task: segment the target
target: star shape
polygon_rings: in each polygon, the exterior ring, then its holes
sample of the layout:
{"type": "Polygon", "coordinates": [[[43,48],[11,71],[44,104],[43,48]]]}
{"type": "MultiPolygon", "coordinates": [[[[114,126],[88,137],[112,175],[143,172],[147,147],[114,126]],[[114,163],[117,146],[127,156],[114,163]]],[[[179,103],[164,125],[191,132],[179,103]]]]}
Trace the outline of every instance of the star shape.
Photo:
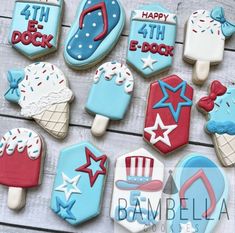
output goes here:
{"type": "Polygon", "coordinates": [[[153,106],[154,110],[155,109],[163,107],[168,107],[172,114],[175,121],[178,122],[178,120],[180,113],[182,107],[186,106],[190,106],[192,105],[192,101],[187,97],[185,95],[187,84],[185,81],[182,81],[178,86],[174,87],[160,80],[159,79],[159,83],[164,96],[160,101],[153,106]],[[176,92],[181,89],[181,91],[180,95],[181,99],[185,100],[185,102],[179,102],[176,111],[174,108],[172,104],[173,103],[166,103],[165,101],[169,98],[169,94],[167,93],[167,89],[173,92],[176,92]]]}
{"type": "Polygon", "coordinates": [[[72,201],[68,203],[63,203],[59,197],[56,197],[56,208],[55,212],[61,217],[65,220],[67,219],[76,220],[75,216],[72,214],[71,209],[72,209],[74,204],[75,204],[75,200],[72,201]]]}
{"type": "Polygon", "coordinates": [[[178,126],[176,125],[164,125],[161,118],[159,114],[157,114],[154,125],[150,127],[145,128],[144,131],[150,134],[151,135],[150,142],[150,143],[154,145],[155,144],[160,141],[169,146],[171,146],[171,141],[170,143],[169,137],[168,135],[178,126]],[[161,136],[157,136],[155,132],[154,131],[158,129],[159,126],[162,130],[167,130],[163,132],[163,137],[161,136]]]}
{"type": "Polygon", "coordinates": [[[107,156],[105,155],[99,156],[101,157],[97,157],[87,148],[85,148],[86,157],[87,163],[82,166],[74,170],[76,170],[76,171],[88,173],[90,181],[90,185],[92,188],[94,184],[99,175],[104,175],[106,174],[106,170],[105,163],[107,159],[107,156]],[[91,160],[93,160],[93,162],[95,162],[96,166],[98,163],[99,168],[94,172],[93,173],[93,169],[89,167],[94,167],[91,165],[93,165],[91,160]]]}
{"type": "Polygon", "coordinates": [[[152,71],[153,69],[153,64],[157,62],[157,60],[152,59],[151,55],[149,54],[150,55],[146,58],[141,58],[141,59],[144,64],[142,69],[146,69],[148,66],[152,71]]]}
{"type": "Polygon", "coordinates": [[[57,191],[63,192],[65,193],[66,201],[68,201],[72,193],[76,193],[81,194],[81,191],[78,189],[77,184],[80,178],[80,175],[76,176],[75,177],[71,179],[69,178],[62,172],[63,184],[62,184],[56,188],[54,189],[57,191]],[[73,188],[69,188],[69,185],[73,186],[71,187],[73,188]]]}
{"type": "Polygon", "coordinates": [[[185,224],[180,223],[182,224],[180,224],[181,228],[181,232],[179,233],[195,233],[196,231],[193,227],[191,222],[189,221],[185,224]]]}

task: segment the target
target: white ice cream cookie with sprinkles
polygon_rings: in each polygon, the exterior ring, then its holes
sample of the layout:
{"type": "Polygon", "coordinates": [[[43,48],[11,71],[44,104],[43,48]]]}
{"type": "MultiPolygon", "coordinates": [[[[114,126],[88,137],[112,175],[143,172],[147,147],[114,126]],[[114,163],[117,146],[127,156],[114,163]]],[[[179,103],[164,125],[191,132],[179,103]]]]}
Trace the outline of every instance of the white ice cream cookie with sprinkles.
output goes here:
{"type": "Polygon", "coordinates": [[[222,7],[215,7],[211,12],[204,10],[198,10],[192,13],[186,25],[186,30],[184,48],[184,59],[190,63],[194,64],[193,78],[193,82],[199,85],[203,84],[209,75],[210,65],[217,64],[223,60],[223,55],[225,40],[234,34],[235,30],[235,25],[231,24],[225,17],[224,11],[222,7]]]}
{"type": "Polygon", "coordinates": [[[6,92],[5,97],[9,101],[18,103],[21,107],[21,114],[26,117],[32,117],[41,126],[52,135],[57,138],[63,138],[67,135],[69,120],[69,102],[71,102],[73,98],[73,92],[69,89],[67,80],[62,71],[52,64],[43,62],[35,63],[28,66],[23,70],[12,70],[8,71],[8,78],[10,89],[6,92]]]}

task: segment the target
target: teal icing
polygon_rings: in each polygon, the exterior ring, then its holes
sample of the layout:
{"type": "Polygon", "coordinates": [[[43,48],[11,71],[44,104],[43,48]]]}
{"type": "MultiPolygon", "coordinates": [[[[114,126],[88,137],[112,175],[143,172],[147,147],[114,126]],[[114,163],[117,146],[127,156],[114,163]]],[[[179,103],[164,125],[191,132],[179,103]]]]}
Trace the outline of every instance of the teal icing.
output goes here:
{"type": "Polygon", "coordinates": [[[19,83],[23,80],[25,75],[24,70],[9,70],[8,73],[7,77],[9,84],[9,88],[5,94],[4,96],[6,100],[7,100],[14,103],[18,103],[18,102],[20,99],[20,93],[18,87],[19,83]]]}

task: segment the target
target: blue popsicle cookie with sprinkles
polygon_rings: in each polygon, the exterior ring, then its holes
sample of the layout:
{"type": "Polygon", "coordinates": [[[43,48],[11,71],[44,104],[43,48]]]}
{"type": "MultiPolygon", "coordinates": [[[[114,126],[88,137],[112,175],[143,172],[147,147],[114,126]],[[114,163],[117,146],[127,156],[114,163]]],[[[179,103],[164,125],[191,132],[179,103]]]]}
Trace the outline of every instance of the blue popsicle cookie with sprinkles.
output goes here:
{"type": "Polygon", "coordinates": [[[95,73],[94,82],[91,88],[88,99],[86,105],[86,110],[95,116],[91,131],[93,135],[98,136],[102,136],[105,132],[109,122],[109,120],[119,120],[123,119],[125,114],[128,109],[129,105],[132,95],[134,83],[133,77],[129,69],[125,65],[115,62],[107,62],[100,66],[95,73]]]}
{"type": "Polygon", "coordinates": [[[44,62],[38,62],[40,63],[35,63],[28,66],[24,69],[12,70],[8,71],[8,76],[7,76],[10,87],[5,94],[5,99],[11,102],[18,103],[21,107],[21,115],[32,118],[49,133],[53,136],[60,139],[64,138],[67,135],[69,122],[69,102],[71,102],[73,98],[73,94],[68,86],[68,82],[62,71],[52,64],[44,62]]]}
{"type": "Polygon", "coordinates": [[[215,7],[211,12],[206,10],[198,10],[192,13],[187,22],[186,27],[185,39],[184,48],[184,59],[190,63],[194,64],[193,76],[192,77],[195,84],[201,85],[205,82],[209,75],[210,65],[216,64],[220,63],[223,59],[223,53],[224,49],[225,39],[229,38],[235,31],[235,25],[234,25],[227,21],[222,7],[215,7]]]}
{"type": "Polygon", "coordinates": [[[67,39],[65,43],[64,54],[65,59],[69,66],[75,69],[85,69],[90,67],[94,65],[103,59],[111,50],[117,42],[120,36],[124,26],[125,22],[125,13],[119,1],[120,0],[83,0],[80,5],[78,9],[76,17],[69,33],[67,39]]]}
{"type": "Polygon", "coordinates": [[[26,56],[31,59],[35,59],[37,58],[53,52],[57,49],[58,45],[62,16],[64,0],[16,0],[15,5],[11,27],[9,37],[9,42],[13,47],[26,56]]]}

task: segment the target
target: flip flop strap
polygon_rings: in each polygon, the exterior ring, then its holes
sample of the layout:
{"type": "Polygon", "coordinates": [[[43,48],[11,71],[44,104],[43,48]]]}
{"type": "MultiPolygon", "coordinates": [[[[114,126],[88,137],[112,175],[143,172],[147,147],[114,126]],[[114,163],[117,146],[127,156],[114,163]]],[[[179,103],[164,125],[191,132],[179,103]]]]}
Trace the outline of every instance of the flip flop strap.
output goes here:
{"type": "Polygon", "coordinates": [[[83,11],[80,16],[79,23],[79,28],[81,29],[83,28],[83,24],[85,16],[89,13],[94,11],[100,9],[102,13],[102,16],[104,24],[103,30],[99,35],[94,38],[94,41],[97,41],[102,39],[107,34],[108,30],[108,18],[106,4],[103,2],[102,2],[84,10],[83,11]]]}
{"type": "Polygon", "coordinates": [[[185,195],[186,191],[191,187],[191,185],[199,179],[201,179],[203,182],[206,188],[210,198],[210,203],[211,203],[210,207],[201,215],[205,218],[208,216],[210,216],[213,212],[216,206],[216,199],[213,188],[212,187],[206,175],[203,170],[199,170],[196,174],[186,181],[183,186],[182,186],[179,194],[180,196],[181,203],[183,208],[186,208],[186,204],[185,195]]]}

